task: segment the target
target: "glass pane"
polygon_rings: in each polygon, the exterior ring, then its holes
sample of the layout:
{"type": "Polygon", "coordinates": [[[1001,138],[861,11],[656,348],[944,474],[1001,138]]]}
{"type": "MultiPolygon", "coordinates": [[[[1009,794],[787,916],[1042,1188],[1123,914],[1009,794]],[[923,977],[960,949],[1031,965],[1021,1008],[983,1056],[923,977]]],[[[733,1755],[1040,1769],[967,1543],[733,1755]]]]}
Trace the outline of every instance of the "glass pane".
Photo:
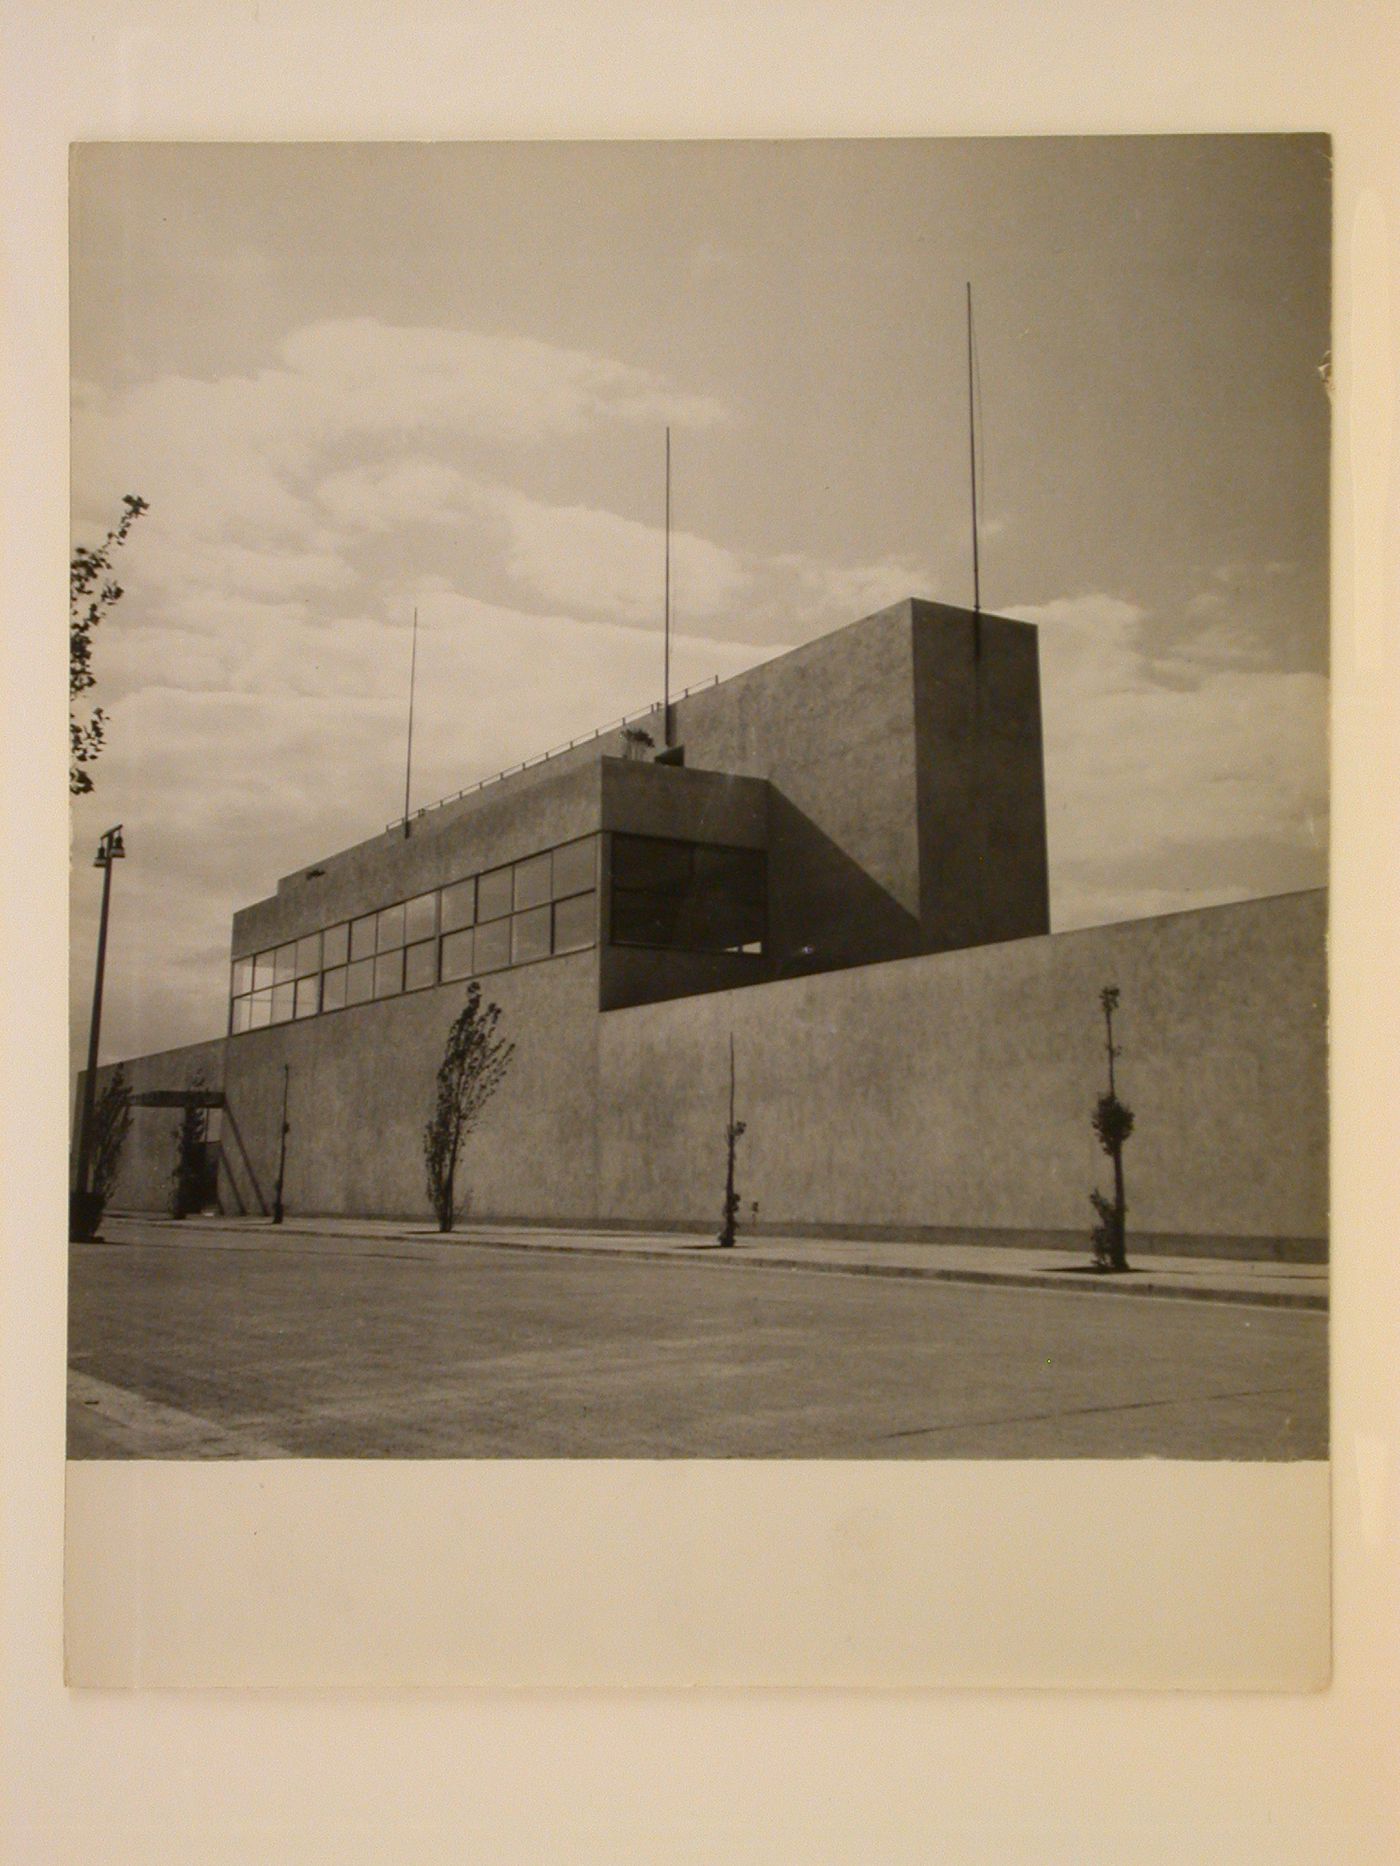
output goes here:
{"type": "Polygon", "coordinates": [[[760,948],[765,932],[766,863],[760,851],[733,849],[711,850],[697,850],[696,883],[692,905],[692,932],[697,941],[710,949],[736,950],[760,948]]]}
{"type": "Polygon", "coordinates": [[[245,957],[234,961],[232,971],[231,994],[236,997],[246,994],[253,988],[253,961],[251,957],[245,957]]]}
{"type": "Polygon", "coordinates": [[[321,966],[321,935],[317,933],[299,939],[296,943],[295,972],[299,979],[318,971],[321,966]]]}
{"type": "Polygon", "coordinates": [[[546,905],[513,917],[512,923],[512,963],[520,964],[550,956],[551,910],[546,905]]]}
{"type": "Polygon", "coordinates": [[[703,887],[713,883],[731,890],[746,888],[754,891],[762,884],[764,859],[761,851],[735,848],[697,845],[694,852],[694,873],[697,884],[703,887]]]}
{"type": "Polygon", "coordinates": [[[477,916],[479,921],[492,920],[511,913],[513,894],[511,869],[503,868],[481,876],[478,883],[478,901],[477,916]]]}
{"type": "Polygon", "coordinates": [[[596,871],[596,841],[591,837],[554,849],[552,860],[552,894],[556,898],[595,888],[596,871]]]}
{"type": "Polygon", "coordinates": [[[441,926],[444,933],[473,925],[475,917],[476,882],[473,876],[443,889],[441,896],[441,926]]]}
{"type": "Polygon", "coordinates": [[[441,941],[441,977],[444,982],[465,977],[471,973],[473,962],[473,933],[470,928],[446,934],[441,941]]]}
{"type": "Polygon", "coordinates": [[[376,950],[382,953],[402,946],[404,942],[405,908],[403,902],[383,910],[378,914],[376,924],[376,950]]]}
{"type": "Polygon", "coordinates": [[[374,950],[376,915],[370,914],[352,921],[350,925],[350,956],[352,960],[360,960],[372,956],[374,950]]]}
{"type": "Polygon", "coordinates": [[[515,864],[513,904],[516,911],[534,908],[550,899],[551,881],[551,860],[549,852],[515,864]]]}
{"type": "Polygon", "coordinates": [[[274,983],[281,984],[291,980],[295,975],[295,944],[290,942],[276,949],[274,957],[274,983]]]}
{"type": "Polygon", "coordinates": [[[276,1024],[292,1020],[295,998],[295,986],[289,982],[276,985],[271,995],[271,1023],[276,1024]]]}
{"type": "Polygon", "coordinates": [[[350,965],[346,972],[346,1004],[353,1005],[368,1001],[373,992],[373,959],[363,959],[350,965]]]}
{"type": "Polygon", "coordinates": [[[510,921],[500,920],[478,928],[476,932],[474,968],[479,974],[499,969],[510,964],[510,921]]]}
{"type": "Polygon", "coordinates": [[[696,951],[761,950],[765,931],[766,864],[762,851],[699,845],[680,845],[686,860],[684,867],[674,856],[675,845],[665,845],[653,840],[618,836],[614,843],[614,890],[612,904],[612,937],[616,943],[658,945],[696,951]],[[620,878],[626,874],[635,878],[625,886],[620,878]]]}
{"type": "Polygon", "coordinates": [[[374,962],[374,997],[380,998],[399,993],[403,987],[403,954],[401,948],[392,952],[379,955],[374,962]]]}
{"type": "Polygon", "coordinates": [[[247,997],[241,997],[233,1000],[232,1015],[232,1032],[236,1034],[246,1031],[250,1026],[251,1000],[247,997]]]}
{"type": "Polygon", "coordinates": [[[249,1028],[259,1028],[268,1025],[271,1020],[271,1008],[272,992],[270,988],[254,993],[250,1000],[249,1028]]]}
{"type": "Polygon", "coordinates": [[[254,964],[254,988],[259,990],[272,986],[274,969],[273,963],[274,956],[270,951],[257,955],[254,964]]]}
{"type": "Polygon", "coordinates": [[[325,969],[344,965],[348,958],[348,924],[342,923],[326,930],[323,936],[323,947],[322,964],[325,969]]]}
{"type": "Polygon", "coordinates": [[[593,945],[596,939],[596,894],[591,892],[556,903],[554,910],[554,952],[560,953],[578,950],[593,945]]]}
{"type": "Polygon", "coordinates": [[[679,945],[679,910],[677,901],[666,894],[615,890],[612,897],[611,934],[613,943],[667,946],[679,945]]]}
{"type": "Polygon", "coordinates": [[[436,939],[430,939],[406,948],[404,985],[406,990],[413,990],[436,984],[436,966],[437,944],[436,939]]]}
{"type": "Polygon", "coordinates": [[[342,966],[326,972],[323,976],[321,1005],[324,1012],[341,1008],[346,1004],[347,980],[347,969],[342,966]]]}
{"type": "Polygon", "coordinates": [[[405,904],[405,942],[410,943],[431,938],[437,932],[437,893],[433,892],[418,896],[405,904]]]}
{"type": "Polygon", "coordinates": [[[319,1011],[320,975],[311,975],[298,980],[295,989],[295,1017],[299,1019],[314,1015],[319,1011]]]}
{"type": "Polygon", "coordinates": [[[614,885],[641,888],[676,888],[685,886],[691,874],[693,845],[652,838],[618,834],[613,837],[612,868],[614,885]]]}

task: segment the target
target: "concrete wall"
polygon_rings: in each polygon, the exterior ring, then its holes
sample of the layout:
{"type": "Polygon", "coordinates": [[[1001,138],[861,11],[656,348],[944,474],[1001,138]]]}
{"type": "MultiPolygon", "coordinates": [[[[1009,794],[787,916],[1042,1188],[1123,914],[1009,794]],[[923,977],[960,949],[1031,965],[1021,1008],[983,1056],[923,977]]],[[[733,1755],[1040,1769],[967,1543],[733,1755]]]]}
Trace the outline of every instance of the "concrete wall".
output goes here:
{"type": "Polygon", "coordinates": [[[602,826],[605,830],[748,848],[765,848],[768,836],[769,785],[763,780],[716,771],[606,758],[601,765],[602,826]]]}
{"type": "MultiPolygon", "coordinates": [[[[408,836],[395,829],[282,878],[274,895],[235,914],[232,951],[239,957],[599,827],[732,841],[769,849],[769,970],[782,977],[1047,931],[1048,885],[1036,634],[1027,625],[910,599],[676,703],[672,723],[688,762],[679,769],[616,759],[617,735],[605,736],[413,819],[408,836]]],[[[605,1003],[645,989],[704,990],[730,981],[729,972],[681,967],[675,980],[605,979],[605,1003]]]]}
{"type": "MultiPolygon", "coordinates": [[[[178,1108],[135,1108],[123,1153],[118,1182],[112,1202],[113,1207],[161,1212],[169,1207],[176,1148],[176,1130],[181,1117],[178,1108]]],[[[144,1056],[123,1063],[128,1086],[133,1095],[155,1090],[183,1090],[201,1086],[213,1090],[222,1089],[228,1044],[221,1038],[206,1042],[144,1056]]],[[[221,1199],[228,1206],[232,1188],[228,1177],[222,1173],[221,1199]]],[[[111,1068],[98,1071],[98,1094],[111,1076],[111,1068]]],[[[81,1098],[83,1077],[80,1073],[76,1095],[81,1098]]]]}
{"type": "MultiPolygon", "coordinates": [[[[1126,1156],[1131,1225],[1139,1231],[1268,1239],[1325,1236],[1327,1200],[1325,895],[1319,891],[936,955],[598,1014],[596,951],[547,960],[484,981],[519,1049],[507,1081],[469,1145],[472,1210],[486,1216],[714,1224],[723,1183],[729,1030],[736,1036],[741,1141],[739,1187],[766,1224],[1069,1230],[1087,1234],[1089,1187],[1109,1182],[1088,1118],[1105,1076],[1099,989],[1119,985],[1120,1091],[1138,1117],[1126,1156]]],[[[284,1061],[290,1066],[287,1210],[426,1215],[419,1140],[447,1027],[466,993],[459,984],[129,1063],[134,1089],[188,1087],[196,1070],[228,1089],[223,1194],[233,1209],[271,1200],[284,1061]]],[[[175,1113],[140,1111],[115,1205],[164,1208],[175,1113]]]]}
{"type": "Polygon", "coordinates": [[[736,1036],[739,1117],[750,1124],[740,1148],[739,1189],[765,1223],[1085,1230],[1091,1219],[1088,1189],[1110,1182],[1088,1118],[1105,1078],[1100,988],[1121,987],[1119,1089],[1138,1117],[1126,1154],[1131,1226],[1153,1232],[1281,1238],[1326,1233],[1325,895],[1314,892],[774,983],[760,989],[616,1011],[602,1018],[599,1034],[604,1123],[599,1190],[601,1210],[626,1220],[659,1220],[680,1214],[717,1220],[723,1182],[729,1032],[736,1036]]]}
{"type": "Polygon", "coordinates": [[[234,914],[233,956],[254,952],[471,874],[599,829],[601,776],[597,753],[577,761],[536,767],[455,806],[413,820],[408,838],[399,830],[369,840],[280,880],[276,894],[234,914]]]}
{"type": "Polygon", "coordinates": [[[917,752],[922,950],[934,951],[1026,937],[1050,931],[1049,882],[1037,632],[1031,625],[913,602],[914,684],[917,752]]]}
{"type": "Polygon", "coordinates": [[[683,701],[675,709],[675,734],[691,764],[770,780],[771,949],[777,972],[851,964],[1045,932],[1049,929],[1048,868],[1037,637],[1032,625],[910,599],[683,701]]]}
{"type": "MultiPolygon", "coordinates": [[[[770,789],[763,780],[696,769],[606,758],[602,767],[603,823],[606,830],[757,849],[768,845],[770,789]]],[[[603,840],[601,905],[600,1008],[605,1009],[760,982],[772,975],[772,961],[764,954],[694,952],[611,945],[611,839],[609,834],[603,840]]]]}
{"type": "Polygon", "coordinates": [[[676,740],[684,744],[687,765],[769,779],[771,788],[769,833],[770,953],[776,966],[849,964],[919,949],[920,884],[911,605],[901,603],[678,703],[674,710],[676,740]]]}
{"type": "MultiPolygon", "coordinates": [[[[239,1036],[228,1043],[226,1095],[268,1198],[276,1161],[284,1062],[289,1066],[289,1134],[284,1199],[288,1211],[427,1215],[421,1140],[449,1027],[467,997],[466,981],[239,1036]]],[[[516,1211],[582,1217],[596,1210],[597,1084],[597,950],[537,962],[481,980],[483,998],[502,1007],[499,1035],[517,1045],[506,1079],[467,1145],[462,1177],[473,1209],[497,1214],[516,1211]]]]}

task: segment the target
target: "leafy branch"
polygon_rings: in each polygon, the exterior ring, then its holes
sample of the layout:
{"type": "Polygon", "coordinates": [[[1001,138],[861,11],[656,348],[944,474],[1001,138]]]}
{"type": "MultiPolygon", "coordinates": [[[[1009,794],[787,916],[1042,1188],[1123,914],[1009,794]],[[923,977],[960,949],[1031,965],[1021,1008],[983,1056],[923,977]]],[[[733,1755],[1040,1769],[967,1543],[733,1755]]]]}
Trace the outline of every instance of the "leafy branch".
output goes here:
{"type": "Polygon", "coordinates": [[[458,1210],[457,1176],[461,1146],[506,1075],[515,1047],[495,1034],[502,1010],[494,1002],[482,1007],[479,983],[470,983],[466,1003],[450,1029],[438,1073],[434,1108],[423,1134],[425,1170],[428,1195],[441,1232],[451,1232],[458,1210]]]}
{"type": "Polygon", "coordinates": [[[92,661],[94,632],[125,592],[112,574],[112,554],[124,544],[135,521],[149,508],[146,499],[128,493],[123,499],[122,516],[96,549],[78,546],[70,561],[70,794],[81,794],[92,791],[92,778],[84,767],[96,760],[105,742],[106,713],[98,706],[84,719],[73,710],[72,702],[95,685],[92,661]]]}

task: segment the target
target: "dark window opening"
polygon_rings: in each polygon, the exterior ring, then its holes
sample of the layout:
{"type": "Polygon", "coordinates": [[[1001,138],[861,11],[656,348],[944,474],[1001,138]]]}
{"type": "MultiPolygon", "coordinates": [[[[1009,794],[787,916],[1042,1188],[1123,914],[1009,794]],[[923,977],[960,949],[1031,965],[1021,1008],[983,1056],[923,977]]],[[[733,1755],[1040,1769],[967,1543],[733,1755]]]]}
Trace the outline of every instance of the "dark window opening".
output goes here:
{"type": "Polygon", "coordinates": [[[611,938],[614,944],[655,946],[699,952],[762,952],[766,919],[766,860],[762,851],[618,834],[612,840],[611,938]]]}

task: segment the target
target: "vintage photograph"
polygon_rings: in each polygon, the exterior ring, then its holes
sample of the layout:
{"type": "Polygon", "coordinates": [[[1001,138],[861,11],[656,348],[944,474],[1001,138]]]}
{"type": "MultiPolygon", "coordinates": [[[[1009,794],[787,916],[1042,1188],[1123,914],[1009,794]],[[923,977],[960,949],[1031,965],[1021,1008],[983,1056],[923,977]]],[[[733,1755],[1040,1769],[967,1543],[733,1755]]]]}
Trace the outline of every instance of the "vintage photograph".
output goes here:
{"type": "Polygon", "coordinates": [[[71,1459],[1325,1460],[1328,1453],[1327,763],[1331,145],[1323,135],[819,142],[83,145],[72,152],[71,1041],[68,1454],[71,1459]]]}

